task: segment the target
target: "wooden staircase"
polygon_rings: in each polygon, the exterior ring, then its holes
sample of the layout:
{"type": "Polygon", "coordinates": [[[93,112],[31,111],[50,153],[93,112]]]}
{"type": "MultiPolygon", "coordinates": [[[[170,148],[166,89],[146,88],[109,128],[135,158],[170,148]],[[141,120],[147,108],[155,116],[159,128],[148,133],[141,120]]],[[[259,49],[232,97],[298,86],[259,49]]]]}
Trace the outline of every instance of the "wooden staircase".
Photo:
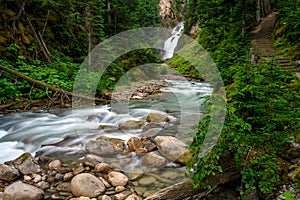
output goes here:
{"type": "Polygon", "coordinates": [[[300,77],[300,66],[297,66],[281,54],[275,49],[273,44],[271,40],[271,35],[273,31],[276,18],[275,13],[271,13],[260,23],[252,33],[254,37],[252,41],[252,44],[253,52],[257,58],[255,64],[263,64],[268,63],[273,61],[278,62],[280,66],[282,71],[291,73],[295,74],[299,79],[300,77]]]}

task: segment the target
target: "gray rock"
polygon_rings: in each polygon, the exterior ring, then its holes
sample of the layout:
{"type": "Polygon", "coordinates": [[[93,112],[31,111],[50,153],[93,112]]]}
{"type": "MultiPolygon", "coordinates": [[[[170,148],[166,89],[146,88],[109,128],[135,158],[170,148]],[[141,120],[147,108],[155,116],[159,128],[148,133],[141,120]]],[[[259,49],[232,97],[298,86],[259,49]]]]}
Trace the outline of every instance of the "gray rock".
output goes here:
{"type": "Polygon", "coordinates": [[[111,200],[111,198],[107,195],[103,195],[101,199],[102,200],[111,200]]]}
{"type": "Polygon", "coordinates": [[[145,176],[147,177],[144,177],[138,180],[138,183],[142,186],[147,186],[151,185],[156,182],[156,179],[154,177],[150,176],[145,176]]]}
{"type": "Polygon", "coordinates": [[[132,194],[125,199],[126,200],[141,200],[143,199],[135,194],[132,194]]]}
{"type": "Polygon", "coordinates": [[[12,184],[6,188],[3,194],[3,200],[38,200],[43,199],[44,195],[44,194],[43,190],[40,189],[31,185],[25,184],[19,181],[12,184]]]}
{"type": "Polygon", "coordinates": [[[95,167],[95,172],[99,173],[103,172],[107,172],[111,170],[112,168],[112,166],[106,163],[98,163],[95,167]]]}
{"type": "Polygon", "coordinates": [[[142,158],[143,163],[146,163],[144,164],[149,165],[153,167],[160,167],[164,166],[167,161],[165,158],[159,155],[155,152],[151,152],[147,154],[142,158]]]}
{"type": "Polygon", "coordinates": [[[81,197],[77,198],[72,198],[69,200],[90,200],[90,198],[86,197],[81,197]]]}
{"type": "Polygon", "coordinates": [[[119,128],[122,129],[138,129],[142,127],[145,123],[144,121],[136,120],[130,120],[123,122],[119,124],[119,128]]]}
{"type": "Polygon", "coordinates": [[[171,161],[175,161],[185,154],[188,153],[188,149],[186,148],[186,144],[174,137],[170,136],[156,136],[154,140],[157,146],[160,153],[165,157],[171,161]]]}
{"type": "Polygon", "coordinates": [[[165,122],[169,122],[170,120],[167,115],[163,114],[155,113],[149,113],[147,117],[146,118],[146,119],[148,122],[157,123],[165,122]]]}
{"type": "Polygon", "coordinates": [[[144,173],[143,170],[139,169],[135,169],[134,171],[129,171],[124,174],[130,179],[128,180],[132,180],[130,181],[135,180],[136,180],[143,176],[144,173]]]}
{"type": "Polygon", "coordinates": [[[134,152],[138,149],[143,148],[144,145],[143,144],[140,138],[134,137],[133,137],[129,139],[127,143],[128,147],[129,150],[133,152],[134,152]]]}
{"type": "Polygon", "coordinates": [[[60,167],[61,167],[61,161],[59,160],[54,160],[50,162],[49,165],[49,169],[56,169],[60,167]]]}
{"type": "Polygon", "coordinates": [[[91,154],[87,154],[84,159],[84,162],[83,163],[88,166],[93,167],[95,167],[98,163],[102,163],[104,161],[103,158],[96,155],[91,154]]]}
{"type": "Polygon", "coordinates": [[[61,182],[63,183],[59,183],[56,188],[58,191],[71,192],[71,184],[68,182],[61,182]]]}
{"type": "Polygon", "coordinates": [[[12,166],[6,165],[5,164],[1,164],[0,167],[0,180],[9,181],[13,181],[19,178],[20,176],[20,174],[18,170],[12,166]]]}
{"type": "Polygon", "coordinates": [[[90,153],[92,153],[98,155],[106,155],[113,154],[115,151],[113,146],[109,141],[101,139],[97,140],[93,140],[88,142],[86,146],[86,150],[90,153]]]}
{"type": "Polygon", "coordinates": [[[128,182],[128,177],[123,174],[123,173],[113,171],[109,173],[108,176],[108,182],[112,184],[114,186],[125,186],[128,182]]]}
{"type": "Polygon", "coordinates": [[[49,183],[45,181],[42,181],[38,183],[37,184],[36,186],[41,189],[44,190],[50,188],[50,184],[49,183]]]}
{"type": "Polygon", "coordinates": [[[38,182],[42,181],[42,179],[41,175],[37,174],[33,174],[32,177],[34,183],[38,183],[38,182]]]}
{"type": "Polygon", "coordinates": [[[96,197],[103,193],[106,189],[104,184],[96,177],[90,174],[86,173],[82,173],[82,174],[77,175],[72,179],[71,184],[71,190],[74,196],[78,197],[82,196],[91,198],[96,197]]]}
{"type": "Polygon", "coordinates": [[[115,189],[116,192],[119,193],[124,191],[125,190],[127,189],[123,186],[117,186],[115,189]]]}
{"type": "Polygon", "coordinates": [[[131,194],[129,191],[124,191],[120,193],[119,193],[115,195],[114,194],[114,199],[117,200],[123,200],[131,194]]]}
{"type": "Polygon", "coordinates": [[[41,168],[40,167],[36,162],[30,153],[24,153],[19,157],[13,161],[12,161],[15,167],[16,168],[24,175],[36,174],[37,173],[41,172],[41,168]]]}

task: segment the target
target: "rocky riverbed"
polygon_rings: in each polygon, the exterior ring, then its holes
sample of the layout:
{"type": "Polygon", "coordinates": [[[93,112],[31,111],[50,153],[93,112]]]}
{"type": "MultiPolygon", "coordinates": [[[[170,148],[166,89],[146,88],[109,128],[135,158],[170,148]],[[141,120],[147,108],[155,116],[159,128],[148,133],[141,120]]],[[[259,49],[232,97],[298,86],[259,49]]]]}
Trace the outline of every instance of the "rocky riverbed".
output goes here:
{"type": "Polygon", "coordinates": [[[166,166],[168,160],[176,159],[176,163],[181,163],[180,158],[186,151],[182,142],[174,137],[168,136],[158,136],[153,139],[149,138],[131,138],[127,143],[127,149],[121,141],[116,141],[102,138],[91,142],[86,148],[87,152],[81,162],[65,163],[60,160],[54,160],[46,156],[42,156],[35,159],[28,153],[23,154],[18,158],[0,165],[0,189],[3,200],[14,199],[32,199],[36,200],[41,199],[98,199],[107,200],[111,199],[118,200],[136,200],[144,198],[162,188],[170,185],[180,177],[184,172],[184,167],[180,167],[175,170],[169,170],[161,167],[166,166]],[[123,171],[112,163],[107,163],[100,155],[105,156],[113,154],[116,150],[125,153],[133,152],[141,157],[144,167],[148,166],[147,170],[142,168],[131,171],[123,171]]]}

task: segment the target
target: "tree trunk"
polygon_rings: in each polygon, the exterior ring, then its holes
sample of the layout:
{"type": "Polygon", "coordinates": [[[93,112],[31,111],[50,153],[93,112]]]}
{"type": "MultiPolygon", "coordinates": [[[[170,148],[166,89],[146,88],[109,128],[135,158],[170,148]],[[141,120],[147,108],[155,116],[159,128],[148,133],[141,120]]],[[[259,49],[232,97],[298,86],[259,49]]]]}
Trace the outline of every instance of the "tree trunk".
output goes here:
{"type": "Polygon", "coordinates": [[[260,3],[261,1],[261,5],[262,13],[264,17],[266,16],[272,12],[271,7],[271,0],[261,0],[260,3]]]}
{"type": "Polygon", "coordinates": [[[260,12],[261,14],[261,5],[260,7],[261,3],[260,5],[261,0],[257,0],[256,13],[256,22],[260,22],[261,17],[260,12]]]}
{"type": "Polygon", "coordinates": [[[246,24],[245,22],[246,14],[246,7],[245,2],[246,4],[245,0],[243,0],[242,3],[242,33],[244,36],[246,24]]]}
{"type": "Polygon", "coordinates": [[[42,82],[29,77],[21,73],[11,69],[7,67],[0,64],[0,69],[1,69],[5,71],[15,75],[30,82],[43,87],[59,93],[65,95],[69,96],[78,97],[83,99],[92,100],[102,101],[104,99],[95,98],[87,96],[85,96],[66,91],[60,88],[57,88],[55,87],[42,82]]]}
{"type": "Polygon", "coordinates": [[[108,23],[111,24],[112,22],[111,15],[110,11],[111,13],[111,4],[109,0],[107,2],[108,18],[108,23]]]}

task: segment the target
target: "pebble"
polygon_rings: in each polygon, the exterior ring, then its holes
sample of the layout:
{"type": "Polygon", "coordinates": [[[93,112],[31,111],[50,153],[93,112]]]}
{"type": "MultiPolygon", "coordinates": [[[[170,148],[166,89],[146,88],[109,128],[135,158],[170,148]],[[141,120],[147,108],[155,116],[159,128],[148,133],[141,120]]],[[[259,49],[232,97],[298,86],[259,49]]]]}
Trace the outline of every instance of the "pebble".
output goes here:
{"type": "Polygon", "coordinates": [[[33,182],[37,183],[41,181],[42,181],[42,179],[41,175],[37,174],[33,174],[32,176],[33,180],[33,182]]]}
{"type": "Polygon", "coordinates": [[[49,165],[49,169],[56,169],[60,167],[61,167],[61,161],[59,160],[54,160],[50,162],[49,165]]]}
{"type": "Polygon", "coordinates": [[[103,195],[101,199],[102,200],[111,200],[111,198],[107,195],[103,195]]]}
{"type": "Polygon", "coordinates": [[[23,178],[25,182],[26,181],[31,181],[32,179],[30,176],[26,175],[25,174],[23,178]]]}
{"type": "Polygon", "coordinates": [[[118,193],[123,191],[127,189],[123,186],[117,186],[115,189],[116,193],[117,191],[118,193]]]}

